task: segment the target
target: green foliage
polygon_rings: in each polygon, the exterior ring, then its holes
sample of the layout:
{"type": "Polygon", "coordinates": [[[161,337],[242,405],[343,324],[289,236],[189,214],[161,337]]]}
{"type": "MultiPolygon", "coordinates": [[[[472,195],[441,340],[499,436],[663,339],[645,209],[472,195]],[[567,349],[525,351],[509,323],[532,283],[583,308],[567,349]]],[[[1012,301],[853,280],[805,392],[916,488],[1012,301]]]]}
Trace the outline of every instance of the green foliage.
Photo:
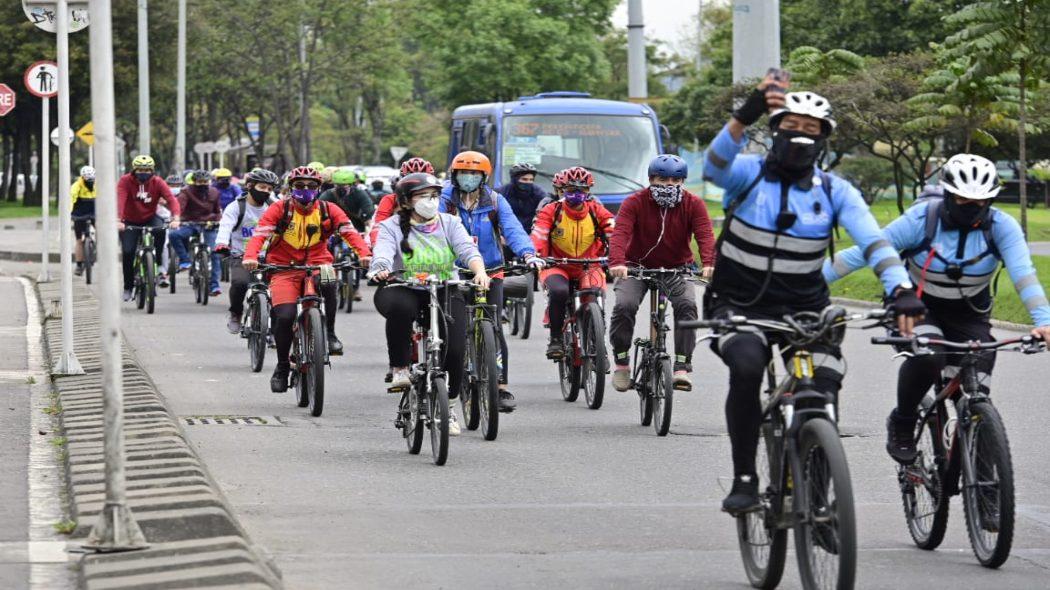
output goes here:
{"type": "Polygon", "coordinates": [[[865,66],[864,58],[850,51],[843,49],[833,49],[826,52],[812,46],[803,46],[795,49],[791,52],[785,68],[791,72],[793,84],[802,86],[815,84],[823,82],[841,82],[851,75],[863,70],[865,66]]]}
{"type": "Polygon", "coordinates": [[[855,185],[869,203],[873,202],[881,191],[894,184],[893,169],[893,164],[886,159],[868,155],[862,155],[845,158],[840,162],[836,169],[837,173],[855,185]]]}

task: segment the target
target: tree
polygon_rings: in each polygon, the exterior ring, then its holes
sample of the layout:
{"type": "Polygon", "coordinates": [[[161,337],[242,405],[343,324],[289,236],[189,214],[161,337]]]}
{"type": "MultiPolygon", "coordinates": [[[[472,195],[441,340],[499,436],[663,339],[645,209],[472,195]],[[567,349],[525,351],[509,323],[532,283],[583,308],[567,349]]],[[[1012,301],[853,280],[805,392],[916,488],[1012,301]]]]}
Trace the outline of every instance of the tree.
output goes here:
{"type": "Polygon", "coordinates": [[[865,68],[864,58],[850,51],[843,49],[833,49],[826,52],[811,46],[801,46],[792,51],[785,67],[792,75],[792,85],[797,86],[811,86],[819,83],[834,82],[839,82],[865,68]]]}
{"type": "Polygon", "coordinates": [[[1034,89],[1050,70],[1050,59],[1045,52],[1050,43],[1050,0],[975,1],[944,20],[948,25],[959,30],[945,39],[945,47],[953,56],[972,59],[967,69],[959,78],[961,84],[966,84],[984,77],[1014,71],[1017,75],[1018,102],[1017,127],[1021,214],[1021,226],[1027,234],[1026,145],[1028,91],[1034,89]]]}

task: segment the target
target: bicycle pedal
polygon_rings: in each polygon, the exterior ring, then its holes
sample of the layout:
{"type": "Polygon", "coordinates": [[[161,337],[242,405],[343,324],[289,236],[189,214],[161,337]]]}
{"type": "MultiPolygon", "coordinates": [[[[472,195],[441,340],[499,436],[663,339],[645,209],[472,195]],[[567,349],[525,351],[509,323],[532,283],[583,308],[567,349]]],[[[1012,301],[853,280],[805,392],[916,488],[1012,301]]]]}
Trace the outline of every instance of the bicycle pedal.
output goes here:
{"type": "Polygon", "coordinates": [[[673,387],[674,390],[677,391],[689,392],[693,390],[691,385],[681,384],[675,384],[673,387]]]}
{"type": "Polygon", "coordinates": [[[336,351],[329,350],[329,356],[343,356],[344,352],[342,350],[336,351]]]}
{"type": "Polygon", "coordinates": [[[386,388],[388,393],[403,393],[408,391],[409,387],[405,386],[394,386],[386,388]]]}

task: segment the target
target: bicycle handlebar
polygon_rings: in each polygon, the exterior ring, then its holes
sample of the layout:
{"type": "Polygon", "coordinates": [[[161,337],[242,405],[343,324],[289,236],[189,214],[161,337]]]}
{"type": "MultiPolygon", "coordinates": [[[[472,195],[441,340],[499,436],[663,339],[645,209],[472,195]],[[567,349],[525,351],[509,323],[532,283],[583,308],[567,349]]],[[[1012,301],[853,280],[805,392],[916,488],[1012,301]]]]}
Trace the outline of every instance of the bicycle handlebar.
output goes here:
{"type": "Polygon", "coordinates": [[[149,230],[161,230],[168,229],[169,225],[167,222],[163,224],[158,226],[149,226],[133,225],[125,224],[124,230],[140,230],[144,231],[149,230]]]}
{"type": "Polygon", "coordinates": [[[573,264],[585,265],[593,264],[608,265],[608,257],[592,258],[566,258],[542,257],[541,259],[545,262],[552,265],[573,264]]]}
{"type": "MultiPolygon", "coordinates": [[[[256,270],[265,271],[310,271],[319,270],[323,265],[278,264],[272,264],[260,263],[256,270]]],[[[327,265],[339,270],[347,268],[353,268],[353,265],[348,261],[327,265]]]]}
{"type": "Polygon", "coordinates": [[[1027,353],[1046,351],[1046,343],[1041,339],[1031,335],[1026,335],[1017,338],[988,342],[973,340],[960,342],[922,336],[903,337],[899,336],[877,336],[871,338],[871,344],[876,345],[890,345],[908,347],[912,350],[904,351],[908,354],[951,354],[956,352],[941,351],[931,350],[934,346],[961,352],[970,352],[974,353],[1002,349],[1009,346],[1019,345],[1015,350],[1027,353]]]}

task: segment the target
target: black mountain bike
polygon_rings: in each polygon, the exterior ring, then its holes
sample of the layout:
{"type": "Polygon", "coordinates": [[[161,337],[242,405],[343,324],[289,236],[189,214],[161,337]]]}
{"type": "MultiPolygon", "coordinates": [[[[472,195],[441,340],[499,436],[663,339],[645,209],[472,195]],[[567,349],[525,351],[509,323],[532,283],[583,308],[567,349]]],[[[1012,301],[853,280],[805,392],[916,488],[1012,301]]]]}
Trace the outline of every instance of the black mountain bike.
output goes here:
{"type": "Polygon", "coordinates": [[[189,245],[191,256],[191,265],[189,271],[189,283],[194,292],[196,304],[207,305],[210,293],[210,280],[212,269],[212,249],[204,239],[204,232],[218,226],[217,222],[184,222],[184,225],[188,225],[199,229],[189,238],[189,245]]]}
{"type": "Polygon", "coordinates": [[[359,258],[354,250],[344,245],[340,239],[340,244],[343,248],[336,261],[348,263],[340,272],[340,281],[338,295],[338,308],[352,314],[355,300],[360,289],[361,281],[364,271],[359,269],[359,258]]]}
{"type": "Polygon", "coordinates": [[[170,235],[169,234],[166,247],[168,262],[167,271],[169,278],[169,292],[172,294],[176,293],[177,289],[177,277],[179,270],[179,258],[171,241],[170,235]]]}
{"type": "MultiPolygon", "coordinates": [[[[588,407],[597,411],[603,405],[606,375],[609,369],[609,362],[605,340],[604,291],[599,288],[580,289],[579,280],[569,280],[569,293],[561,337],[564,352],[560,358],[554,359],[557,364],[562,395],[565,401],[574,402],[578,399],[579,391],[583,389],[588,407]]],[[[564,258],[544,258],[550,266],[571,265],[580,265],[585,272],[594,266],[606,266],[607,258],[580,259],[564,258]]]]}
{"type": "Polygon", "coordinates": [[[671,331],[666,322],[668,303],[668,295],[674,281],[688,280],[705,283],[694,270],[687,268],[668,269],[662,268],[652,269],[637,268],[628,270],[628,275],[646,282],[649,291],[650,309],[650,337],[634,339],[634,355],[631,385],[639,394],[640,421],[643,426],[652,425],[658,436],[666,436],[669,430],[673,407],[673,360],[667,349],[667,333],[671,331]]]}
{"type": "Polygon", "coordinates": [[[809,349],[816,344],[839,345],[844,337],[847,321],[885,317],[884,309],[850,316],[843,308],[829,307],[819,314],[807,311],[784,317],[782,321],[753,320],[740,316],[722,319],[679,322],[681,327],[710,327],[713,333],[700,339],[706,340],[740,331],[762,330],[780,347],[787,374],[778,381],[773,360],[767,367],[767,396],[763,405],[757,459],[761,506],[756,510],[736,515],[738,539],[746,574],[753,588],[774,589],[782,578],[786,557],[788,528],[794,530],[796,555],[804,589],[832,588],[849,589],[854,588],[857,554],[855,509],[850,473],[837,428],[836,399],[813,389],[814,356],[809,349]]]}
{"type": "Polygon", "coordinates": [[[139,310],[145,308],[148,314],[153,314],[155,310],[155,304],[157,283],[156,260],[156,249],[153,231],[166,229],[167,225],[157,226],[125,226],[125,231],[134,230],[140,230],[133,266],[133,297],[139,310]]]}
{"type": "Polygon", "coordinates": [[[915,441],[919,456],[910,466],[898,465],[898,478],[908,530],[916,545],[921,549],[932,550],[940,546],[946,531],[951,496],[962,493],[965,518],[971,547],[978,561],[985,567],[998,568],[1008,559],[1012,544],[1015,514],[1014,482],[1011,455],[1003,421],[988,395],[980,387],[977,365],[982,356],[995,351],[1013,351],[1028,354],[1046,351],[1045,343],[1030,336],[992,342],[954,342],[921,336],[917,337],[873,337],[871,343],[899,346],[900,356],[943,354],[957,358],[957,372],[946,371],[941,386],[934,396],[926,395],[921,404],[915,429],[915,441]]]}
{"type": "MultiPolygon", "coordinates": [[[[264,279],[264,272],[257,270],[250,273],[251,278],[246,295],[240,335],[247,340],[250,360],[250,365],[252,372],[261,372],[264,363],[265,354],[270,336],[270,316],[272,307],[268,284],[264,279]]],[[[226,258],[232,264],[240,264],[241,258],[226,258]]]]}
{"type": "Polygon", "coordinates": [[[75,216],[71,218],[75,221],[87,221],[87,227],[83,235],[82,256],[82,262],[86,284],[92,284],[93,276],[93,267],[97,260],[97,245],[95,223],[95,218],[92,214],[87,216],[75,216]]]}

